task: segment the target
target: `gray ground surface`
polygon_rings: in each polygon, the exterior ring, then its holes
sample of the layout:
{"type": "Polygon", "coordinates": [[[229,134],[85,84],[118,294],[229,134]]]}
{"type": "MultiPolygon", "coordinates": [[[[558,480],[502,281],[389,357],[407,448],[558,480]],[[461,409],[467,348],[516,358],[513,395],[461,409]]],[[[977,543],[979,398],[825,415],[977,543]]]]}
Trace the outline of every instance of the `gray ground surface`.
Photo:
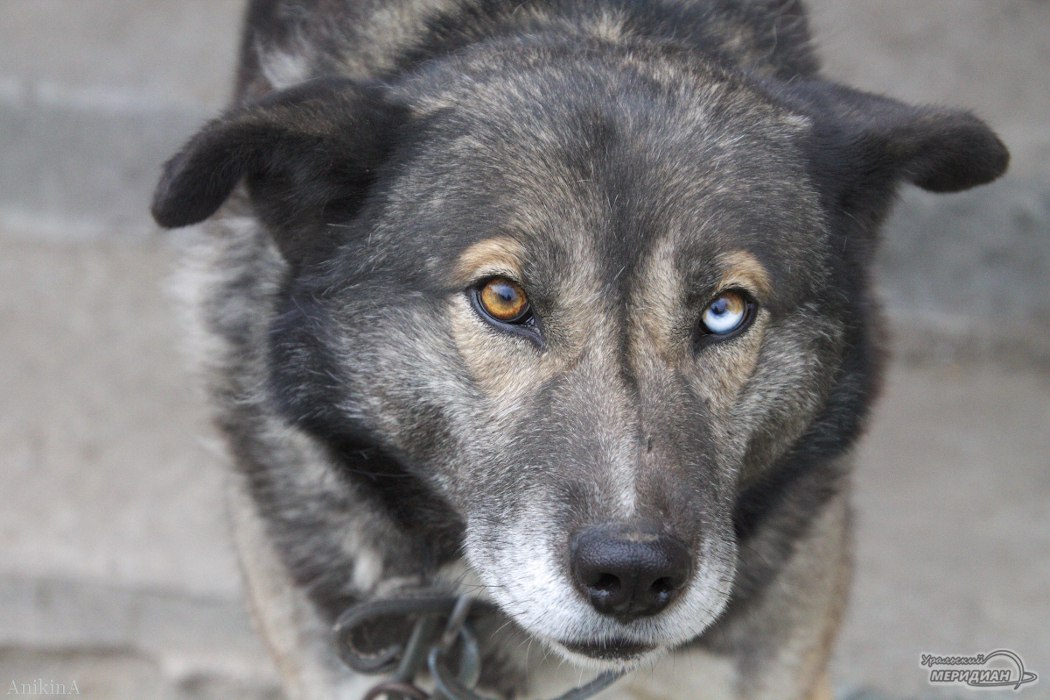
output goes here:
{"type": "MultiPolygon", "coordinates": [[[[82,694],[103,698],[275,698],[272,672],[245,616],[221,507],[222,463],[180,347],[182,333],[163,290],[178,248],[163,242],[147,219],[146,205],[160,161],[205,117],[221,107],[231,73],[240,0],[7,0],[0,4],[0,435],[0,494],[0,693],[12,681],[77,682],[82,694]]],[[[815,23],[831,73],[859,85],[919,101],[969,105],[997,126],[1016,155],[1010,177],[983,190],[944,198],[907,192],[885,236],[879,280],[892,316],[894,363],[857,471],[858,566],[853,602],[833,667],[837,683],[878,685],[906,696],[930,693],[918,655],[1015,649],[1044,680],[1020,697],[1047,697],[1050,666],[1050,273],[1050,4],[1033,0],[819,0],[815,23]]]]}

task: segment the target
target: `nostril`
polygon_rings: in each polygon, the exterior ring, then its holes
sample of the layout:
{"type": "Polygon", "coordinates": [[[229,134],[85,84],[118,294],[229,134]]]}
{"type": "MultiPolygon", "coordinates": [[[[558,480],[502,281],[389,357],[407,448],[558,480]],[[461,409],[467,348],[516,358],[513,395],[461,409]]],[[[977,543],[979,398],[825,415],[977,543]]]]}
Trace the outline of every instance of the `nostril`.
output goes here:
{"type": "Polygon", "coordinates": [[[619,578],[611,574],[601,574],[593,583],[589,584],[590,588],[600,593],[613,594],[617,593],[621,587],[621,582],[619,578]]]}
{"type": "Polygon", "coordinates": [[[650,587],[650,592],[657,596],[666,596],[672,593],[677,588],[669,577],[662,577],[655,580],[650,587]]]}

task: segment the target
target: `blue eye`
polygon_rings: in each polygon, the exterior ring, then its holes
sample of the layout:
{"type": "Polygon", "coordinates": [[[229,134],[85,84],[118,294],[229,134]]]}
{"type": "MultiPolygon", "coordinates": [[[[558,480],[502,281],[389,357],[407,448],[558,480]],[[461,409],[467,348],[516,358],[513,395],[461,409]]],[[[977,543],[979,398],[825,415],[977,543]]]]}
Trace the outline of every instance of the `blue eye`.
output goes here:
{"type": "Polygon", "coordinates": [[[716,336],[727,336],[744,328],[752,317],[753,305],[742,292],[729,290],[722,293],[708,304],[701,318],[702,329],[705,333],[716,336]]]}

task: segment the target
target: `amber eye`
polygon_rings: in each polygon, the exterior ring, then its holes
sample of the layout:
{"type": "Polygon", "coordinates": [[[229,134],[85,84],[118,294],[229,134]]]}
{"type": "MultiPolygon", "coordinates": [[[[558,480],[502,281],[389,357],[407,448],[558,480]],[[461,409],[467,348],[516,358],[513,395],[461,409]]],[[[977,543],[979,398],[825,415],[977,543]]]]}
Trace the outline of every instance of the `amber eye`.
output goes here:
{"type": "Polygon", "coordinates": [[[707,334],[715,336],[730,336],[744,329],[750,322],[753,316],[754,304],[743,292],[735,290],[727,290],[711,301],[705,309],[701,320],[702,330],[707,334]]]}
{"type": "Polygon", "coordinates": [[[493,319],[502,323],[513,324],[525,322],[530,316],[530,305],[524,292],[518,284],[506,278],[497,277],[484,282],[477,290],[477,300],[481,310],[493,319]]]}

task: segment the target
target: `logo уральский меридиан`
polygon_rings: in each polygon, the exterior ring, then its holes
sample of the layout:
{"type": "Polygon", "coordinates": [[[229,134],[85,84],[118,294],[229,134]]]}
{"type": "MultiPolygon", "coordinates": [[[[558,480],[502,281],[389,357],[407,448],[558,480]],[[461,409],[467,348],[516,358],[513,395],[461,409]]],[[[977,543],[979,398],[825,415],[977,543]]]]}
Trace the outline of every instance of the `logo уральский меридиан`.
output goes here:
{"type": "Polygon", "coordinates": [[[922,654],[920,658],[920,666],[929,669],[929,684],[934,685],[955,684],[977,689],[986,688],[1011,688],[1019,691],[1024,685],[1037,681],[1038,675],[1025,669],[1023,659],[1015,652],[1003,648],[992,652],[970,655],[950,655],[922,654]]]}

